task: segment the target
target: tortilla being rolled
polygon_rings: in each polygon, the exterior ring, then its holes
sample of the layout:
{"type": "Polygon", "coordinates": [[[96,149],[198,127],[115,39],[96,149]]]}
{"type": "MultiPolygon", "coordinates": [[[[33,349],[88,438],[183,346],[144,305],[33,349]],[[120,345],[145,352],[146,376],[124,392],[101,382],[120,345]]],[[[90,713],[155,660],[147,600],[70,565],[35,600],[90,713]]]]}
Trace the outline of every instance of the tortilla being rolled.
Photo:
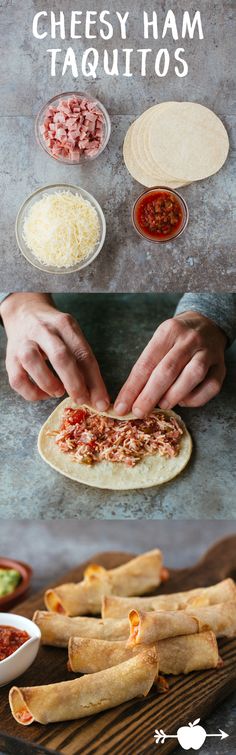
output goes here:
{"type": "MultiPolygon", "coordinates": [[[[221,662],[219,655],[217,642],[213,632],[207,631],[199,634],[184,636],[159,641],[156,646],[159,657],[159,671],[164,674],[184,674],[192,671],[208,669],[217,667],[221,662]]],[[[119,664],[133,657],[143,651],[143,645],[138,645],[134,648],[128,647],[125,641],[110,642],[106,641],[74,637],[69,639],[68,652],[68,669],[76,673],[94,673],[119,664]]]]}
{"type": "Polygon", "coordinates": [[[163,416],[166,424],[172,423],[175,432],[179,433],[180,437],[176,445],[175,441],[170,440],[171,433],[163,427],[163,441],[158,451],[142,456],[135,465],[103,459],[95,463],[84,463],[75,457],[75,452],[70,452],[70,448],[62,450],[57,443],[65,417],[65,411],[70,409],[79,411],[87,409],[100,417],[106,417],[114,419],[119,423],[125,423],[128,419],[137,423],[137,418],[130,414],[122,417],[118,416],[112,408],[105,412],[99,413],[89,406],[79,406],[68,397],[57,406],[41,429],[38,440],[38,450],[44,460],[52,467],[62,474],[81,483],[102,489],[125,490],[150,487],[162,484],[176,477],[186,466],[190,458],[192,450],[192,440],[182,420],[174,411],[156,409],[151,413],[162,420],[163,416]],[[169,454],[167,446],[171,446],[169,454]]]}
{"type": "Polygon", "coordinates": [[[130,635],[128,644],[132,646],[140,643],[153,644],[159,640],[180,635],[190,634],[207,629],[212,630],[217,637],[225,636],[230,637],[236,635],[236,601],[218,604],[206,607],[193,607],[189,606],[183,610],[168,612],[163,611],[141,612],[132,609],[129,614],[130,628],[130,635]]]}
{"type": "Polygon", "coordinates": [[[94,564],[89,565],[85,572],[83,581],[78,583],[68,583],[46,591],[44,598],[46,606],[48,610],[73,616],[92,614],[97,614],[101,612],[102,599],[104,595],[115,594],[122,596],[137,594],[141,595],[158,587],[162,581],[166,579],[168,575],[167,570],[163,568],[163,558],[160,550],[156,549],[141,555],[114,569],[107,570],[101,566],[94,564]]]}
{"type": "Polygon", "coordinates": [[[44,724],[81,718],[89,715],[93,715],[110,708],[113,708],[136,697],[146,696],[153,684],[158,670],[158,656],[155,648],[147,648],[140,654],[118,666],[107,669],[91,676],[84,676],[76,680],[43,686],[22,688],[12,687],[9,694],[9,701],[12,713],[17,722],[27,726],[35,721],[44,724]]]}
{"type": "Polygon", "coordinates": [[[184,609],[187,605],[196,606],[206,606],[236,600],[236,586],[234,581],[230,577],[215,585],[204,588],[197,588],[188,591],[164,595],[145,597],[135,597],[127,598],[108,594],[103,598],[102,605],[102,618],[119,618],[126,617],[130,610],[134,609],[142,611],[163,610],[170,611],[184,609]]]}
{"type": "Polygon", "coordinates": [[[67,647],[68,643],[70,637],[77,636],[88,637],[98,639],[127,640],[129,636],[129,623],[128,619],[123,619],[119,621],[110,619],[106,620],[88,617],[69,617],[44,611],[36,611],[33,617],[33,621],[40,627],[42,644],[47,645],[51,645],[61,647],[67,647]]]}

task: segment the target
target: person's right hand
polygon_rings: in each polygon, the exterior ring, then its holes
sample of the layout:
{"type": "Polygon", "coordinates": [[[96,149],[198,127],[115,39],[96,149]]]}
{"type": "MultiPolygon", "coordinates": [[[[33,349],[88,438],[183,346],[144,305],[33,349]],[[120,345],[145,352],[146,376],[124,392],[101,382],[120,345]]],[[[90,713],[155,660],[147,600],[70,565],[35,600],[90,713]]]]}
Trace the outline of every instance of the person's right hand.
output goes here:
{"type": "Polygon", "coordinates": [[[6,359],[6,367],[11,387],[28,401],[34,401],[63,396],[66,391],[73,400],[80,404],[89,402],[95,408],[101,411],[106,410],[111,403],[95,357],[78,324],[73,317],[56,309],[49,295],[36,293],[13,293],[1,303],[0,313],[8,336],[6,359]],[[55,375],[47,361],[55,369],[55,375]]]}
{"type": "Polygon", "coordinates": [[[158,405],[163,409],[171,409],[177,404],[182,406],[195,407],[202,406],[212,399],[221,389],[226,374],[225,359],[225,350],[227,343],[227,337],[218,325],[199,312],[189,311],[180,314],[163,322],[158,328],[133,367],[115,402],[114,408],[120,416],[132,411],[136,417],[141,418],[147,415],[158,405]]]}

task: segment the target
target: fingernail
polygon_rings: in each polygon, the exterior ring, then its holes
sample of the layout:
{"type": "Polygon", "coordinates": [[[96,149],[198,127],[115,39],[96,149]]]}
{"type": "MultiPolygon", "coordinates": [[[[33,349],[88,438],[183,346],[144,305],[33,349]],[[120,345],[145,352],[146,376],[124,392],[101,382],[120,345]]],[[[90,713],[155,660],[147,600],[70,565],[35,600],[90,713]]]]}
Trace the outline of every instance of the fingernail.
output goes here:
{"type": "Polygon", "coordinates": [[[132,411],[134,415],[138,418],[143,418],[143,414],[142,410],[137,407],[133,407],[135,408],[132,408],[132,411]]]}
{"type": "Polygon", "coordinates": [[[159,402],[159,406],[160,408],[165,410],[168,409],[169,409],[169,405],[167,401],[166,403],[165,399],[164,401],[159,402]]]}
{"type": "Polygon", "coordinates": [[[65,390],[63,389],[59,389],[55,392],[54,396],[55,394],[55,397],[59,397],[58,398],[63,396],[65,392],[65,390]]]}
{"type": "Polygon", "coordinates": [[[118,415],[125,415],[123,414],[127,413],[127,408],[128,408],[126,404],[121,402],[122,403],[115,404],[115,411],[116,411],[118,415]]]}
{"type": "Polygon", "coordinates": [[[96,402],[96,409],[101,412],[106,411],[109,407],[109,402],[110,401],[100,400],[96,402]]]}

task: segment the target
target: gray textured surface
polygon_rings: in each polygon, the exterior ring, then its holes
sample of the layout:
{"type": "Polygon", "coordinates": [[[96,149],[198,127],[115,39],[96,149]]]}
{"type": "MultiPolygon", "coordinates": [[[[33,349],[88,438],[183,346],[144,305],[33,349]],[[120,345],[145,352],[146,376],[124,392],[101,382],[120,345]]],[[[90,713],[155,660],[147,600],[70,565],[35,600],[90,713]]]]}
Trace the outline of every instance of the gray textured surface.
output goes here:
{"type": "MultiPolygon", "coordinates": [[[[31,25],[34,13],[38,10],[48,10],[48,3],[44,0],[39,5],[32,0],[19,3],[15,0],[1,0],[0,9],[4,43],[1,59],[1,95],[0,142],[3,159],[1,186],[4,199],[0,223],[1,245],[0,276],[4,290],[139,291],[153,290],[173,291],[177,288],[188,290],[236,290],[235,238],[233,226],[235,143],[233,128],[235,114],[233,0],[200,1],[205,39],[180,40],[174,43],[169,34],[165,40],[142,40],[141,11],[143,7],[141,0],[129,5],[130,15],[130,33],[128,41],[120,43],[116,27],[114,37],[106,46],[109,50],[116,47],[151,47],[155,53],[161,47],[168,46],[171,54],[171,69],[166,78],[158,78],[151,71],[145,80],[139,73],[139,56],[134,54],[134,77],[128,78],[121,75],[118,79],[105,76],[101,68],[97,80],[79,78],[74,80],[68,71],[62,79],[60,63],[55,78],[50,78],[47,47],[59,47],[65,51],[68,41],[46,39],[40,42],[32,38],[31,25]],[[223,120],[229,132],[231,145],[230,157],[221,172],[207,180],[182,189],[190,209],[190,221],[188,229],[178,241],[157,248],[140,239],[133,229],[130,220],[130,208],[141,189],[140,185],[131,179],[122,163],[122,145],[125,132],[134,118],[155,102],[182,99],[197,101],[213,109],[223,120]],[[14,234],[14,223],[17,210],[24,199],[40,185],[64,181],[80,185],[93,192],[105,211],[108,227],[107,238],[103,251],[91,267],[79,274],[54,277],[32,268],[22,256],[17,247],[14,234]],[[62,166],[49,157],[36,145],[34,135],[34,118],[39,109],[46,100],[58,92],[76,88],[85,89],[102,100],[111,114],[112,134],[109,146],[97,162],[85,168],[62,166]],[[186,78],[178,78],[173,72],[173,52],[177,46],[184,46],[190,72],[186,78]]],[[[103,41],[99,37],[95,40],[76,40],[72,42],[75,51],[81,54],[82,50],[93,44],[102,53],[103,41]]],[[[55,11],[63,8],[67,19],[75,4],[72,0],[62,3],[57,0],[52,4],[55,11]]],[[[160,31],[169,3],[165,0],[158,7],[160,31]]],[[[179,28],[185,2],[174,8],[179,28]]],[[[197,10],[195,2],[189,0],[187,7],[191,14],[197,10]]],[[[118,4],[111,0],[104,6],[114,12],[118,4]]],[[[127,3],[120,2],[118,7],[121,12],[127,9],[127,3]]],[[[87,2],[82,0],[79,6],[83,12],[87,7],[87,2]]],[[[154,3],[147,2],[144,9],[151,11],[154,3]]],[[[95,7],[101,11],[105,4],[98,3],[95,7]]]]}
{"type": "MultiPolygon", "coordinates": [[[[15,521],[13,529],[11,521],[0,521],[0,552],[10,557],[25,560],[32,564],[34,571],[31,593],[46,586],[50,581],[59,579],[67,569],[92,556],[99,551],[110,550],[123,550],[131,552],[140,552],[161,544],[165,557],[165,562],[169,567],[180,568],[193,565],[209,546],[223,537],[236,532],[236,522],[224,522],[160,522],[156,523],[144,521],[136,522],[104,522],[100,521],[80,522],[67,520],[63,522],[41,522],[15,521]]],[[[215,733],[222,727],[231,737],[218,745],[218,740],[208,740],[201,750],[202,755],[235,755],[236,747],[236,695],[234,694],[211,715],[204,724],[208,733],[215,733]]],[[[182,755],[183,750],[179,748],[174,752],[178,755],[182,755]]]]}
{"type": "MultiPolygon", "coordinates": [[[[1,359],[1,385],[0,404],[3,447],[1,462],[1,472],[0,517],[41,517],[56,518],[77,516],[92,518],[187,518],[231,518],[236,516],[235,493],[235,435],[236,415],[235,372],[236,350],[235,346],[228,351],[228,374],[221,394],[203,408],[192,410],[182,409],[181,413],[193,437],[194,449],[190,464],[178,478],[165,486],[142,491],[120,492],[103,491],[83,486],[60,475],[43,462],[37,451],[37,437],[41,426],[56,404],[53,400],[36,404],[29,404],[11,391],[8,385],[3,359],[1,359]]],[[[151,336],[160,321],[172,315],[178,296],[147,294],[120,295],[112,294],[94,296],[82,294],[69,296],[57,296],[57,303],[77,316],[81,325],[97,356],[113,399],[135,360],[151,336]]],[[[0,336],[3,356],[5,337],[2,330],[0,336]]]]}

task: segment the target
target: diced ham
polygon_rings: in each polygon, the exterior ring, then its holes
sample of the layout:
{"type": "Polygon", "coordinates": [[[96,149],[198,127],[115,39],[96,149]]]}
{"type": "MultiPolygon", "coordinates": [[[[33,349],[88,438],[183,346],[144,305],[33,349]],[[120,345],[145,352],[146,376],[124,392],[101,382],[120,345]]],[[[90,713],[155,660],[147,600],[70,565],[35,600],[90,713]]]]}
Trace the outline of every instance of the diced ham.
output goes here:
{"type": "Polygon", "coordinates": [[[89,122],[94,123],[96,122],[96,115],[94,113],[90,112],[89,111],[86,115],[86,120],[89,124],[89,122]]]}
{"type": "Polygon", "coordinates": [[[84,110],[82,109],[87,109],[88,102],[86,98],[83,98],[80,103],[81,109],[84,110]]]}
{"type": "MultiPolygon", "coordinates": [[[[95,107],[96,107],[94,103],[93,102],[89,102],[88,101],[87,106],[88,111],[91,111],[96,112],[95,107]]],[[[100,110],[99,113],[101,112],[100,110]]]]}
{"type": "Polygon", "coordinates": [[[66,119],[65,116],[65,114],[63,112],[59,111],[60,112],[56,113],[53,120],[54,120],[54,123],[64,123],[66,119]]]}
{"type": "Polygon", "coordinates": [[[56,131],[56,137],[60,142],[61,138],[68,136],[67,135],[67,134],[66,130],[62,128],[58,128],[56,131]]]}
{"type": "Polygon", "coordinates": [[[70,132],[71,127],[72,127],[76,124],[77,120],[77,116],[75,117],[71,117],[66,120],[66,127],[70,132]]]}
{"type": "Polygon", "coordinates": [[[104,136],[104,116],[97,105],[84,97],[79,97],[75,95],[67,100],[60,100],[57,107],[49,106],[46,111],[44,121],[40,128],[40,132],[48,148],[54,157],[65,157],[78,160],[83,153],[87,157],[94,157],[99,150],[102,144],[104,136]]]}

